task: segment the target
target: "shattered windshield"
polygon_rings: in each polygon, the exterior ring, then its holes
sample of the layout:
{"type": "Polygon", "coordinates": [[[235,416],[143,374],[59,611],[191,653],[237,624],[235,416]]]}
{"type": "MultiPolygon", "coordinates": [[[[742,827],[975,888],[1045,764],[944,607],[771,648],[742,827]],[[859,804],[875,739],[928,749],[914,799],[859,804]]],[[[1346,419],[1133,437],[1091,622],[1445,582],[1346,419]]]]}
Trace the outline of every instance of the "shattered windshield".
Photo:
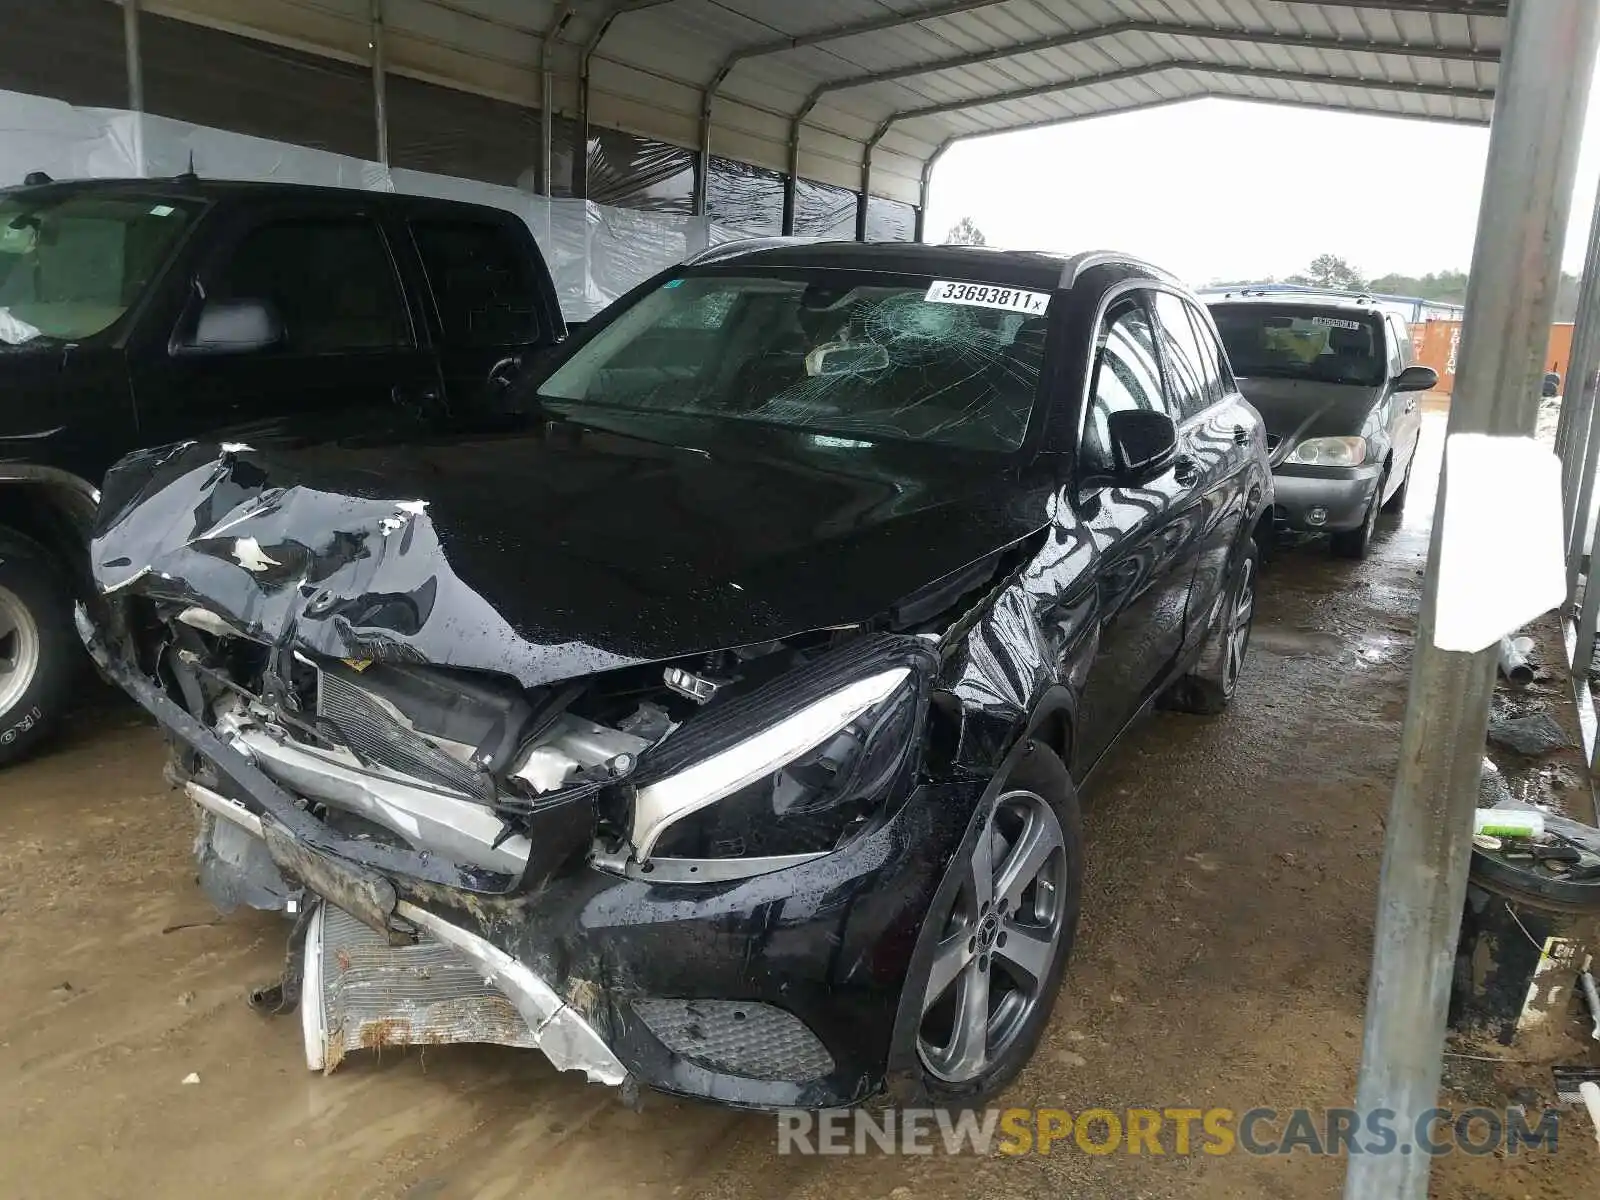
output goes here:
{"type": "Polygon", "coordinates": [[[147,197],[78,193],[45,197],[20,193],[0,197],[0,344],[21,345],[42,338],[76,341],[108,329],[135,302],[166,261],[195,210],[193,203],[147,197]]]}
{"type": "Polygon", "coordinates": [[[1336,308],[1322,311],[1302,306],[1251,305],[1213,306],[1212,313],[1236,374],[1245,377],[1265,377],[1372,386],[1382,383],[1386,375],[1387,357],[1381,331],[1381,319],[1352,310],[1336,308]]]}
{"type": "Polygon", "coordinates": [[[622,314],[545,380],[537,394],[546,406],[565,402],[630,411],[758,422],[841,436],[876,437],[995,451],[1016,449],[1023,440],[1042,368],[1049,294],[996,285],[823,270],[802,272],[692,275],[668,281],[622,314]]]}

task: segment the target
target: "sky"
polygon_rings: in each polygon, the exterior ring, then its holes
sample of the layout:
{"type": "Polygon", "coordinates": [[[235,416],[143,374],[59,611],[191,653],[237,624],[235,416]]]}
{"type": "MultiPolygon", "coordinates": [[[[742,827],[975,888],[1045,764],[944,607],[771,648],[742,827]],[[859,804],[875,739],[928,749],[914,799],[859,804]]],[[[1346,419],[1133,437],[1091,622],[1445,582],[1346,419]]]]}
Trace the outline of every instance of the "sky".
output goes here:
{"type": "MultiPolygon", "coordinates": [[[[971,215],[992,246],[1063,251],[1110,247],[1135,253],[1198,286],[1216,279],[1251,280],[1300,272],[1320,252],[1341,255],[1367,277],[1469,268],[1489,132],[1483,128],[1209,99],[1191,103],[955,143],[934,170],[929,207],[928,238],[940,239],[961,216],[971,215]]],[[[1600,164],[1600,86],[1592,87],[1564,256],[1566,270],[1580,272],[1600,164]]]]}

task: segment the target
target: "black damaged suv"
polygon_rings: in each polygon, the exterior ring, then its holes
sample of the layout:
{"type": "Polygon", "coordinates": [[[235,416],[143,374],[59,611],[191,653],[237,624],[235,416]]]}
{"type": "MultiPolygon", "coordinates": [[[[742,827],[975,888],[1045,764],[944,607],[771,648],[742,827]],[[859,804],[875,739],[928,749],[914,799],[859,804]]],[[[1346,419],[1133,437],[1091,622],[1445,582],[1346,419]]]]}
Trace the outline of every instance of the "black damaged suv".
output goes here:
{"type": "Polygon", "coordinates": [[[325,1067],[372,1041],[491,1040],[539,1046],[558,1067],[747,1106],[834,1106],[880,1092],[959,1103],[990,1096],[1018,1071],[1040,1039],[1074,939],[1083,866],[1077,788],[1149,704],[1220,712],[1240,679],[1254,610],[1257,543],[1273,494],[1260,418],[1237,391],[1207,312],[1162,272],[1120,254],[1051,255],[846,243],[734,251],[654,277],[606,311],[517,397],[518,427],[383,447],[278,453],[189,444],[132,455],[109,475],[91,555],[101,599],[79,624],[98,661],[172,733],[175,775],[201,810],[200,879],[215,900],[295,913],[288,972],[272,1003],[301,1006],[308,1064],[325,1067]]]}
{"type": "Polygon", "coordinates": [[[60,716],[82,655],[71,627],[71,597],[90,591],[83,555],[102,474],[130,449],[189,437],[246,438],[258,445],[436,431],[497,402],[525,354],[557,342],[565,333],[549,273],[526,226],[513,214],[473,205],[380,193],[186,178],[44,182],[0,192],[0,629],[0,764],[28,752],[60,716]]]}

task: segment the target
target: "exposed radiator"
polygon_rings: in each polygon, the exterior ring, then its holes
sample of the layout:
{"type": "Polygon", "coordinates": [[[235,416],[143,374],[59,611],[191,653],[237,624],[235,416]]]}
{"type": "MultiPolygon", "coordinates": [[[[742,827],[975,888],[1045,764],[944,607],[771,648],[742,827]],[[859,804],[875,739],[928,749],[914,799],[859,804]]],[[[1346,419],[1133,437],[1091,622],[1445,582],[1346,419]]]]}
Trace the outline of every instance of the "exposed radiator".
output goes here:
{"type": "Polygon", "coordinates": [[[421,780],[480,798],[484,793],[486,776],[430,743],[427,739],[400,723],[385,707],[359,688],[337,675],[322,671],[318,682],[318,713],[360,759],[421,780]]]}

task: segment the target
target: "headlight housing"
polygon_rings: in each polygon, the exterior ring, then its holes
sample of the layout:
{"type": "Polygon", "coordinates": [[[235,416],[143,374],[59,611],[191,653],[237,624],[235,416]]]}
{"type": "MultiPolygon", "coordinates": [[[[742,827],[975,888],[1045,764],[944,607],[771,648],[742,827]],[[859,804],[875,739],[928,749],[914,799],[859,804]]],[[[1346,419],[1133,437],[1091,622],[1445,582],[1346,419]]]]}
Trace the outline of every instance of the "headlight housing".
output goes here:
{"type": "Polygon", "coordinates": [[[729,877],[727,870],[703,869],[742,862],[746,869],[731,874],[754,874],[829,852],[853,838],[884,807],[916,746],[922,699],[911,668],[899,666],[868,676],[824,696],[740,742],[637,790],[634,803],[632,843],[642,870],[683,879],[729,877]]]}
{"type": "Polygon", "coordinates": [[[1350,467],[1361,465],[1366,460],[1367,444],[1364,437],[1322,437],[1307,439],[1298,443],[1286,461],[1304,465],[1350,467]]]}

